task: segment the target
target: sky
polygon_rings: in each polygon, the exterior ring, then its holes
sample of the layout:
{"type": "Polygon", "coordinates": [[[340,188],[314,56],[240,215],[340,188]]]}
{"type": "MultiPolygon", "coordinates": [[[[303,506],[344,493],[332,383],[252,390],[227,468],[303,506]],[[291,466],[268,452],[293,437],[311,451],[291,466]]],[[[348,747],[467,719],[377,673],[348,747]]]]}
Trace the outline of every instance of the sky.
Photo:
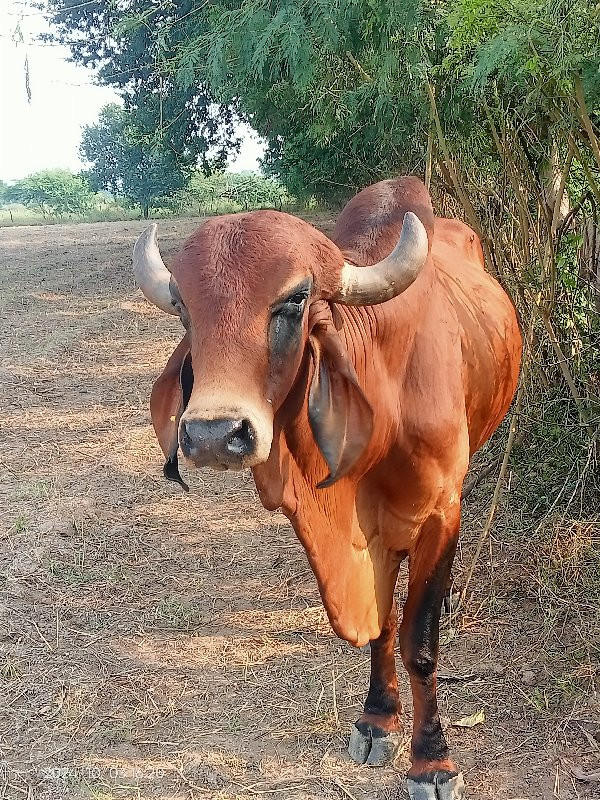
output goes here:
{"type": "MultiPolygon", "coordinates": [[[[111,88],[94,85],[94,71],[68,62],[69,49],[36,41],[39,34],[51,30],[43,14],[32,7],[29,0],[0,0],[0,180],[13,181],[39,170],[49,168],[66,168],[76,172],[84,166],[78,154],[82,127],[96,122],[101,107],[112,102],[121,103],[118,96],[111,88]],[[31,103],[27,98],[25,59],[29,64],[31,103]],[[20,41],[20,30],[24,42],[20,41]]],[[[230,165],[230,169],[238,171],[259,168],[258,160],[264,149],[255,133],[245,127],[242,131],[244,139],[240,154],[230,165]]]]}

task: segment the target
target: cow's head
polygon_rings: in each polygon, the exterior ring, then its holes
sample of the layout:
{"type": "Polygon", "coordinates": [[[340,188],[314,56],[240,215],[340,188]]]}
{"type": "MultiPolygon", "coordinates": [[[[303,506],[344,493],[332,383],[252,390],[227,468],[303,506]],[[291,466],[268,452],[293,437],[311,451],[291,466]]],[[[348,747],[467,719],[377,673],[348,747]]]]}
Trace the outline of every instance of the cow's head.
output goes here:
{"type": "Polygon", "coordinates": [[[330,468],[329,484],[347,472],[366,442],[364,435],[352,446],[352,414],[361,410],[371,413],[350,363],[334,344],[320,347],[311,310],[322,300],[351,305],[371,305],[391,299],[405,290],[416,278],[428,255],[428,237],[418,216],[407,211],[396,247],[385,260],[366,268],[347,263],[338,247],[308,223],[281,212],[259,211],[209,219],[185,242],[168,270],[159,254],[154,223],[141,234],[134,248],[134,272],[145,297],[167,313],[179,316],[187,334],[154,387],[152,401],[153,420],[167,460],[165,475],[181,482],[177,468],[177,446],[194,465],[225,469],[242,469],[266,462],[272,445],[275,416],[285,403],[303,368],[312,355],[313,375],[309,393],[309,419],[314,436],[330,468]],[[166,431],[164,420],[172,426],[166,431]]]}

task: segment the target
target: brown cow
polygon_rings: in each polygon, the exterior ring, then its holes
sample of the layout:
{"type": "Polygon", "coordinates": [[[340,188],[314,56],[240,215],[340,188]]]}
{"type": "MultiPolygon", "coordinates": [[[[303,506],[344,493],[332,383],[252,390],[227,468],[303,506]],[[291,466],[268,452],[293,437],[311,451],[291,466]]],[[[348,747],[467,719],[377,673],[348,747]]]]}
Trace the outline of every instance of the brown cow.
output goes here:
{"type": "Polygon", "coordinates": [[[269,210],[208,219],[184,244],[168,271],[159,255],[154,224],[141,235],[134,250],[135,274],[146,297],[168,313],[178,314],[187,332],[152,389],[152,420],[166,460],[165,476],[182,483],[177,464],[178,448],[192,465],[226,469],[251,468],[264,507],[284,510],[306,551],[334,631],[355,646],[371,643],[371,681],[363,713],[350,736],[350,755],[360,763],[381,764],[393,758],[399,737],[400,712],[394,651],[398,623],[394,592],[400,561],[409,557],[409,587],[399,632],[401,655],[411,682],[414,710],[409,794],[417,800],[456,800],[464,796],[464,782],[451,758],[440,724],[436,695],[439,619],[459,534],[461,489],[471,455],[489,438],[506,414],[517,383],[522,342],[513,306],[499,284],[485,271],[480,243],[473,231],[460,221],[434,218],[429,195],[420,181],[411,177],[381,182],[361,191],[341,212],[331,240],[301,219],[269,210]]]}

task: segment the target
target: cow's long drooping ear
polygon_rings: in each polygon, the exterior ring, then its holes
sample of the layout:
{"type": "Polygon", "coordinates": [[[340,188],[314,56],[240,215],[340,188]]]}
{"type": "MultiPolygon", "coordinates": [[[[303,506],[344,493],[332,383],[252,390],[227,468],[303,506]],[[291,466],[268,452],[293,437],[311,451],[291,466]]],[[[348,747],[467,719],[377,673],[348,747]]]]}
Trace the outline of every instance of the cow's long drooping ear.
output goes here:
{"type": "Polygon", "coordinates": [[[150,401],[151,418],[161,449],[166,459],[163,469],[165,477],[180,484],[186,492],[190,489],[180,476],[178,465],[178,430],[179,420],[188,403],[193,384],[193,377],[189,341],[186,334],[169,359],[163,372],[153,385],[150,401]]]}
{"type": "Polygon", "coordinates": [[[373,426],[373,411],[360,386],[354,369],[333,325],[319,325],[314,326],[309,338],[313,362],[313,374],[309,390],[308,409],[309,422],[316,441],[330,471],[329,475],[318,484],[318,488],[326,488],[347,474],[362,454],[371,437],[373,426]]]}

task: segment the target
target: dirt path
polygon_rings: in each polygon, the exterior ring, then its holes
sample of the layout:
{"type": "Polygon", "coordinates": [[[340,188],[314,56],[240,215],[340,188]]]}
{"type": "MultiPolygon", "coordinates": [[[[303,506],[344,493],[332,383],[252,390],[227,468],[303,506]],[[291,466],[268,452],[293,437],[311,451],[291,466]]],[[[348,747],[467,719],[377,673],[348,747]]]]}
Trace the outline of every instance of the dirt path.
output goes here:
{"type": "MultiPolygon", "coordinates": [[[[151,429],[148,408],[150,386],[179,337],[179,323],[150,308],[135,290],[130,272],[130,251],[142,223],[0,229],[1,388],[0,511],[0,798],[31,800],[183,798],[403,799],[406,753],[393,768],[371,770],[354,766],[344,754],[349,727],[359,713],[367,686],[369,657],[333,637],[302,551],[283,517],[260,508],[250,475],[192,474],[189,496],[162,479],[160,452],[151,429]]],[[[598,762],[598,708],[593,669],[578,652],[578,636],[559,638],[545,623],[526,555],[499,544],[491,571],[481,568],[471,616],[444,623],[441,674],[472,677],[466,681],[440,683],[441,708],[453,752],[464,771],[472,800],[600,799],[600,783],[575,781],[571,766],[590,773],[598,762]],[[483,708],[487,721],[470,730],[448,724],[483,708]],[[555,681],[575,674],[575,687],[555,681]],[[490,602],[490,580],[497,587],[490,602]]],[[[162,249],[168,255],[195,224],[179,220],[160,223],[162,249]]],[[[465,516],[466,553],[481,523],[483,511],[474,505],[465,516]]],[[[403,680],[407,722],[410,731],[410,700],[403,680]]]]}

